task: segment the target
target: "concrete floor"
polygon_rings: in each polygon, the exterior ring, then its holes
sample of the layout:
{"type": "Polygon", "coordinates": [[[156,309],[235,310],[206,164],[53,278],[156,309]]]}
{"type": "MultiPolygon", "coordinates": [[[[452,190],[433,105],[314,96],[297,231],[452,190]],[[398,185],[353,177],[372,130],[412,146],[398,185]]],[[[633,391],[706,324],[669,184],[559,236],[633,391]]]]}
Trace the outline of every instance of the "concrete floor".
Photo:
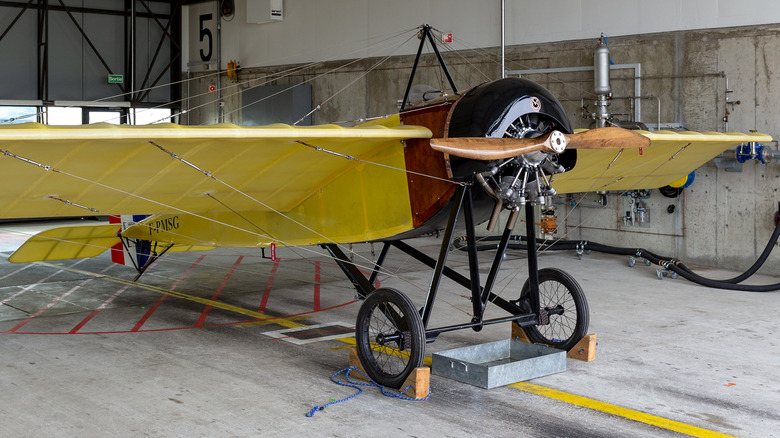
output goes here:
{"type": "MultiPolygon", "coordinates": [[[[707,289],[680,279],[658,280],[655,267],[629,267],[625,258],[592,253],[580,260],[572,252],[544,253],[539,265],[560,267],[574,276],[585,290],[591,313],[590,332],[599,335],[595,362],[568,360],[566,372],[532,380],[533,387],[559,390],[558,398],[548,398],[515,385],[486,390],[432,375],[430,399],[419,403],[384,397],[375,387],[306,418],[306,413],[316,406],[351,395],[355,390],[333,384],[328,377],[348,366],[348,347],[359,304],[353,301],[354,291],[335,265],[316,248],[280,249],[280,263],[260,258],[258,251],[225,249],[201,253],[172,253],[151,268],[134,287],[126,284],[135,271],[109,262],[108,257],[16,266],[0,260],[0,392],[0,436],[126,437],[365,436],[416,436],[645,437],[690,435],[760,437],[780,436],[780,381],[777,369],[780,293],[746,293],[707,289]],[[318,336],[303,344],[296,327],[321,325],[318,336]],[[258,313],[285,318],[265,323],[257,319],[258,313]],[[210,307],[202,299],[214,299],[221,304],[210,307]]],[[[398,275],[379,277],[384,286],[399,288],[421,305],[431,271],[397,251],[391,252],[386,265],[398,275]]],[[[446,281],[433,314],[432,325],[469,321],[467,291],[446,281]]],[[[428,347],[426,353],[507,338],[511,329],[506,323],[476,333],[470,330],[446,333],[428,347]]],[[[524,255],[515,251],[505,260],[497,290],[501,296],[514,298],[526,277],[524,255]]],[[[0,250],[6,257],[22,238],[0,225],[0,250]]],[[[416,239],[414,245],[434,255],[439,239],[416,239]]],[[[451,252],[449,265],[466,270],[465,253],[451,252]]],[[[703,275],[724,278],[732,273],[703,270],[703,275]]],[[[357,245],[358,254],[370,258],[369,245],[357,245]]],[[[777,278],[763,277],[761,283],[778,282],[777,278]]],[[[490,315],[503,315],[495,307],[490,315]]]]}

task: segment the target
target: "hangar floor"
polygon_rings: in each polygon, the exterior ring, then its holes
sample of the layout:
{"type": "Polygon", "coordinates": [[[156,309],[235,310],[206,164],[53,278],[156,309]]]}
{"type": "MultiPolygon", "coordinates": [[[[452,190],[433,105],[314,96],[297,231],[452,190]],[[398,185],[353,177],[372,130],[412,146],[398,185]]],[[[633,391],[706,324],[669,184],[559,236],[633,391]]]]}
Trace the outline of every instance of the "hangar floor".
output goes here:
{"type": "MultiPolygon", "coordinates": [[[[126,284],[135,271],[110,262],[106,255],[93,259],[19,265],[0,260],[0,388],[2,392],[0,436],[160,437],[309,436],[505,436],[650,437],[679,435],[765,437],[780,436],[780,380],[777,371],[780,293],[747,293],[707,289],[680,279],[657,279],[655,267],[627,267],[627,259],[593,253],[580,260],[572,252],[544,253],[539,265],[560,267],[574,276],[585,289],[591,312],[590,332],[598,334],[598,353],[594,362],[568,360],[566,372],[532,380],[533,388],[557,389],[551,396],[540,395],[521,385],[484,390],[437,376],[431,378],[432,397],[422,403],[389,398],[374,389],[306,417],[311,408],[352,395],[356,390],[335,385],[328,377],[348,366],[347,352],[358,307],[351,284],[320,250],[299,248],[279,250],[276,264],[253,250],[222,249],[208,252],[170,254],[152,267],[135,286],[126,284]],[[279,318],[263,322],[258,313],[279,318]],[[211,307],[203,298],[221,303],[211,307]]],[[[380,277],[383,285],[399,288],[421,304],[431,271],[398,252],[391,251],[386,265],[399,273],[396,277],[380,277]]],[[[433,314],[434,323],[467,322],[470,304],[463,289],[446,282],[433,314]]],[[[510,327],[506,323],[482,330],[446,333],[426,348],[428,352],[508,338],[510,327]]],[[[526,276],[524,255],[511,251],[503,266],[498,289],[503,297],[516,295],[526,276]]],[[[5,225],[0,232],[0,250],[6,257],[21,239],[5,225]]],[[[413,245],[431,254],[437,253],[438,238],[421,238],[413,245]]],[[[449,265],[466,269],[466,254],[453,251],[449,265]]],[[[702,271],[706,276],[726,278],[730,272],[702,271]]],[[[369,245],[358,245],[357,253],[370,257],[369,245]]],[[[766,277],[755,280],[764,283],[779,281],[766,277]]]]}

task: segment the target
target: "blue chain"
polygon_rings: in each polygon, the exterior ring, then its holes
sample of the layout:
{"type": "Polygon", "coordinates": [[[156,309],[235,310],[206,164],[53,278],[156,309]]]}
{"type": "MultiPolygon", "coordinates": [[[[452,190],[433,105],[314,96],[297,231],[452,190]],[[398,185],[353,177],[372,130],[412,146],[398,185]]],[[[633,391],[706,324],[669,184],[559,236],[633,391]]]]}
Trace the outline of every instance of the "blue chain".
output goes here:
{"type": "Polygon", "coordinates": [[[354,366],[352,366],[334,373],[329,379],[338,385],[357,389],[357,392],[345,398],[338,400],[332,400],[323,406],[316,406],[305,415],[311,418],[315,412],[324,410],[328,406],[350,400],[363,392],[361,386],[374,386],[380,388],[382,394],[388,397],[398,398],[409,401],[422,401],[427,400],[430,396],[431,392],[429,386],[428,395],[423,398],[413,398],[402,395],[413,386],[409,385],[396,393],[387,390],[384,386],[377,383],[361,371],[354,366]],[[350,371],[357,371],[369,381],[365,383],[350,380],[350,371]],[[342,373],[345,373],[345,379],[346,383],[341,381],[337,380],[337,376],[342,373]]]}

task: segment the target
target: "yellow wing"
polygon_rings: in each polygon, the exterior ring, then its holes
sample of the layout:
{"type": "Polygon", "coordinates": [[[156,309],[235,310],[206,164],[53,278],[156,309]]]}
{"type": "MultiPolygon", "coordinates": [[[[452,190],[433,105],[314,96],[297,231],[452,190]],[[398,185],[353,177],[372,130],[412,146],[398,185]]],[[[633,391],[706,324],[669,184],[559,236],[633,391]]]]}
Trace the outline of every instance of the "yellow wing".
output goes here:
{"type": "MultiPolygon", "coordinates": [[[[402,148],[401,139],[430,137],[430,131],[421,127],[400,126],[396,118],[387,122],[391,127],[378,125],[352,128],[324,125],[313,127],[294,127],[280,124],[261,127],[240,127],[232,125],[217,125],[205,127],[187,127],[169,124],[141,126],[116,126],[104,124],[69,127],[54,127],[36,124],[8,125],[0,126],[0,148],[7,156],[0,162],[4,187],[0,194],[0,218],[70,216],[86,214],[72,206],[50,199],[55,197],[108,213],[152,213],[178,211],[202,212],[272,208],[281,211],[288,211],[345,172],[354,171],[358,162],[320,152],[299,142],[337,151],[345,155],[368,160],[383,158],[402,148]],[[153,145],[157,144],[228,184],[231,188],[171,157],[153,145]],[[9,152],[44,166],[51,166],[52,170],[9,157],[9,152]]],[[[396,172],[404,179],[404,172],[396,172]]]]}
{"type": "MultiPolygon", "coordinates": [[[[11,263],[24,263],[45,260],[57,260],[96,257],[121,242],[118,232],[120,231],[120,224],[99,224],[95,225],[80,225],[59,227],[39,232],[27,240],[8,258],[11,263]]],[[[214,247],[185,245],[177,245],[167,250],[167,252],[198,251],[204,251],[214,249],[214,247]]]]}
{"type": "Polygon", "coordinates": [[[601,190],[614,191],[657,188],[668,185],[687,175],[725,150],[740,144],[750,142],[768,142],[772,140],[771,136],[758,133],[677,132],[665,131],[638,131],[651,140],[650,146],[642,149],[578,149],[577,163],[572,170],[555,176],[551,183],[558,193],[588,192],[601,190]]]}
{"type": "Polygon", "coordinates": [[[401,126],[398,115],[352,128],[329,125],[298,127],[278,124],[261,127],[242,127],[226,124],[203,127],[188,127],[169,124],[142,126],[91,125],[71,127],[54,127],[31,123],[0,126],[0,170],[4,188],[0,193],[0,218],[79,216],[87,214],[156,214],[145,223],[161,221],[154,229],[133,227],[125,231],[131,237],[169,242],[211,246],[258,246],[273,242],[298,245],[332,241],[341,242],[378,239],[413,228],[405,168],[403,139],[431,137],[431,131],[421,126],[401,126]]]}

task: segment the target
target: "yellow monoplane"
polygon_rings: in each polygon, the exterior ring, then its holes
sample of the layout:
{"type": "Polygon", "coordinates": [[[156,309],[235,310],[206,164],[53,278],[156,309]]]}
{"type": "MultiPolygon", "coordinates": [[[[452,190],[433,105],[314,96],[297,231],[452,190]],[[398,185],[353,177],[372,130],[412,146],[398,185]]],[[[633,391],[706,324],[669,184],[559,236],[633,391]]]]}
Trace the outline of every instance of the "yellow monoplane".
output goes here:
{"type": "Polygon", "coordinates": [[[515,320],[533,340],[568,350],[586,334],[588,323],[587,303],[579,285],[561,269],[537,269],[533,207],[554,193],[657,188],[673,183],[733,145],[772,140],[763,134],[628,131],[615,126],[574,133],[563,109],[551,93],[529,80],[513,78],[483,84],[463,93],[444,97],[356,127],[271,125],[260,127],[243,127],[226,124],[198,127],[167,124],[144,126],[99,125],[60,127],[29,124],[0,126],[0,148],[3,189],[0,193],[0,219],[94,215],[150,215],[114,224],[55,228],[32,237],[9,258],[13,262],[93,257],[117,245],[136,249],[138,269],[166,250],[199,250],[223,246],[250,247],[321,245],[328,249],[365,300],[358,314],[356,338],[361,359],[372,379],[389,386],[399,386],[414,367],[422,364],[425,342],[447,331],[515,320]],[[398,248],[434,268],[429,294],[420,312],[401,291],[374,288],[374,280],[390,247],[398,248]],[[529,278],[516,301],[503,300],[491,291],[521,208],[525,208],[529,259],[529,278]],[[471,290],[474,320],[455,326],[428,328],[428,322],[440,282],[444,275],[471,290]],[[489,219],[492,227],[503,210],[511,212],[485,283],[481,282],[477,263],[475,225],[489,219]],[[384,241],[374,272],[367,279],[342,251],[342,243],[384,241]],[[467,276],[446,267],[447,252],[462,214],[467,239],[470,269],[467,276]],[[443,228],[444,232],[439,259],[432,258],[404,243],[404,239],[443,228]],[[482,319],[488,301],[506,310],[510,316],[491,320],[482,319]]]}

